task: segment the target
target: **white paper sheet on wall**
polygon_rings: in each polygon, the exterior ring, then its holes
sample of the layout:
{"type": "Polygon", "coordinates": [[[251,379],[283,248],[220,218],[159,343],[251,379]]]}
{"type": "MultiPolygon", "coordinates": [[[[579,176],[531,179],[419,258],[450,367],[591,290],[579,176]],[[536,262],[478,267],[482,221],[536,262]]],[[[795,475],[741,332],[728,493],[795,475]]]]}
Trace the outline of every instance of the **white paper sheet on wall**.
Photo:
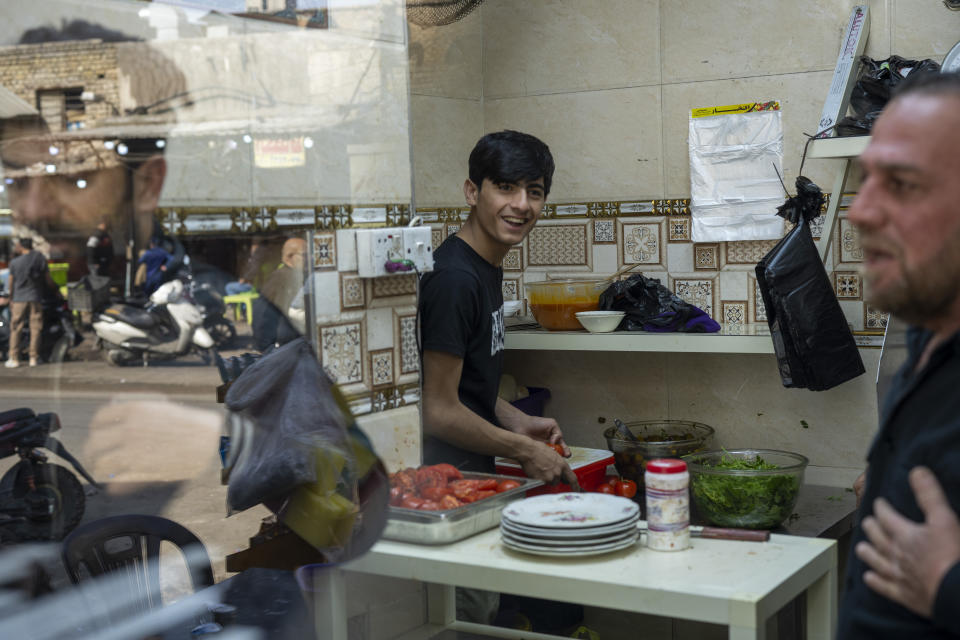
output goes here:
{"type": "Polygon", "coordinates": [[[776,215],[776,208],[784,202],[785,194],[777,172],[782,175],[783,135],[780,106],[761,111],[747,111],[751,106],[755,108],[777,103],[751,103],[744,105],[693,110],[690,118],[688,143],[690,158],[692,238],[695,242],[778,239],[783,234],[783,220],[776,215]]]}

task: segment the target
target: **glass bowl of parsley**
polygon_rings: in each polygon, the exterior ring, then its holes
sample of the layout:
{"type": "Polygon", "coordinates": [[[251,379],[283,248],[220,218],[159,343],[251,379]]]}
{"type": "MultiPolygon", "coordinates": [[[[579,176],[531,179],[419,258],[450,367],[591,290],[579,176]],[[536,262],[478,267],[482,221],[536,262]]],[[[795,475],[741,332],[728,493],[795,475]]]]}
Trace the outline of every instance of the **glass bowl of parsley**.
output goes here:
{"type": "Polygon", "coordinates": [[[771,529],[777,527],[791,515],[795,506],[808,460],[805,456],[791,452],[767,449],[722,449],[694,453],[681,457],[687,463],[690,476],[690,494],[694,511],[701,518],[716,526],[756,529],[771,529]]]}

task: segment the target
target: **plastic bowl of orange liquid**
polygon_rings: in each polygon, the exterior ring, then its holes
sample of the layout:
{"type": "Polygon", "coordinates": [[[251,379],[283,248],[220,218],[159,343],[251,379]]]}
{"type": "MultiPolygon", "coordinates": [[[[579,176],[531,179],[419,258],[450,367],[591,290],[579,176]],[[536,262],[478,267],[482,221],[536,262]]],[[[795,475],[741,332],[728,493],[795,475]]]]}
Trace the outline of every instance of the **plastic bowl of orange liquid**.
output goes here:
{"type": "Polygon", "coordinates": [[[571,280],[573,279],[526,283],[525,287],[528,301],[532,313],[539,324],[549,330],[584,330],[575,313],[598,310],[600,295],[609,283],[603,280],[571,280]]]}

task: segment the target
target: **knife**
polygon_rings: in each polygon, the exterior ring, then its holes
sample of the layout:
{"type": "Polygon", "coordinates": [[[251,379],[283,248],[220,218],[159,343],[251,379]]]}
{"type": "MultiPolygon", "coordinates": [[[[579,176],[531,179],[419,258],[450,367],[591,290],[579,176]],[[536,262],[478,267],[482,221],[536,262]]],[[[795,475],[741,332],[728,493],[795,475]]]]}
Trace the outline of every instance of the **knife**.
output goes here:
{"type": "MultiPolygon", "coordinates": [[[[690,531],[691,537],[697,537],[711,539],[721,539],[760,542],[764,542],[769,541],[770,533],[768,530],[756,530],[737,528],[725,528],[702,526],[691,526],[690,531]]],[[[646,533],[648,529],[646,522],[641,520],[638,527],[642,533],[646,533]]]]}

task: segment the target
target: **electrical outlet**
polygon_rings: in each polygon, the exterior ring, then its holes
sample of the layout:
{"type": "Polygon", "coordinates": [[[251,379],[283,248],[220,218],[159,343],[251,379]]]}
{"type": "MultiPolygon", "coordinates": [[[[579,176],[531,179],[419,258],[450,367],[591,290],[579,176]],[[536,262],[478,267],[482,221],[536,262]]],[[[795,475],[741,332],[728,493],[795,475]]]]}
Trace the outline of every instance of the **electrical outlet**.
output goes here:
{"type": "Polygon", "coordinates": [[[387,275],[396,272],[396,267],[391,265],[401,265],[404,259],[403,228],[398,226],[393,228],[362,229],[356,230],[358,273],[360,277],[375,277],[387,275]]]}
{"type": "Polygon", "coordinates": [[[418,272],[422,273],[433,270],[432,235],[431,228],[427,226],[403,227],[403,247],[404,259],[411,261],[418,272]]]}

